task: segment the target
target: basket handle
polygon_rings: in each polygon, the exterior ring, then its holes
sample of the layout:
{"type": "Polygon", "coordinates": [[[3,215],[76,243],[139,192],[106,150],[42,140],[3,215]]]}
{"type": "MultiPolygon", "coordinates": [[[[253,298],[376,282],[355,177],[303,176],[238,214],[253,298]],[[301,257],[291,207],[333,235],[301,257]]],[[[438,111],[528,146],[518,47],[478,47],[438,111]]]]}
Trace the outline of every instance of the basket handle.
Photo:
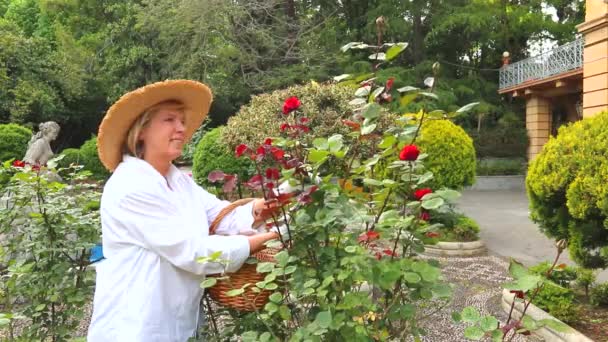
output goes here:
{"type": "Polygon", "coordinates": [[[254,198],[244,198],[235,201],[231,203],[222,209],[212,222],[209,227],[209,234],[214,235],[217,228],[223,219],[235,209],[240,206],[247,204],[256,199],[254,198]]]}

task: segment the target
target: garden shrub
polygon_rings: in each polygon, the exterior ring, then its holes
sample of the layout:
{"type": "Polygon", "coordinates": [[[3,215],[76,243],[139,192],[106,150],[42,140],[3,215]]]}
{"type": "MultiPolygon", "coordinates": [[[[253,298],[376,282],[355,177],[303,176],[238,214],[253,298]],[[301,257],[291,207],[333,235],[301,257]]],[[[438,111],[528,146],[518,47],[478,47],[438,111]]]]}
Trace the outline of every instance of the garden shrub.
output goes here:
{"type": "Polygon", "coordinates": [[[592,288],[590,295],[590,301],[593,305],[598,306],[608,306],[608,283],[602,283],[592,288]]]}
{"type": "Polygon", "coordinates": [[[476,161],[475,150],[471,139],[462,128],[448,120],[425,120],[422,126],[420,139],[417,142],[423,153],[428,153],[428,157],[425,161],[425,165],[429,170],[433,172],[434,177],[428,185],[432,188],[437,189],[443,187],[454,189],[460,189],[466,186],[473,184],[475,179],[476,161]]]}
{"type": "Polygon", "coordinates": [[[594,117],[588,118],[561,128],[557,137],[551,137],[539,155],[531,162],[526,180],[527,193],[530,201],[531,217],[534,222],[538,223],[544,233],[551,238],[568,240],[570,255],[580,266],[591,268],[602,268],[608,265],[608,197],[608,160],[605,156],[608,144],[608,132],[605,128],[608,124],[608,112],[603,112],[594,117]]]}
{"type": "Polygon", "coordinates": [[[574,292],[570,289],[562,287],[550,282],[546,282],[532,302],[540,308],[548,312],[555,317],[560,320],[567,323],[575,321],[577,317],[577,311],[573,301],[574,301],[574,292]]]}
{"type": "Polygon", "coordinates": [[[528,142],[529,141],[525,127],[497,127],[482,129],[479,133],[475,130],[467,130],[473,141],[478,158],[525,158],[527,153],[528,142]]]}
{"type": "MultiPolygon", "coordinates": [[[[564,265],[559,265],[562,267],[556,267],[548,278],[548,279],[561,286],[566,287],[570,287],[570,284],[577,279],[577,270],[572,267],[564,265]]],[[[546,276],[548,270],[551,268],[552,264],[546,261],[530,267],[529,269],[532,273],[540,275],[544,277],[546,276]]]]}
{"type": "Polygon", "coordinates": [[[476,167],[476,174],[479,176],[508,175],[521,175],[525,174],[525,160],[522,158],[512,158],[506,159],[478,159],[476,167]]]}
{"type": "Polygon", "coordinates": [[[84,169],[92,172],[94,178],[101,180],[107,178],[110,174],[100,161],[97,148],[97,138],[98,137],[94,136],[86,141],[80,148],[80,155],[82,159],[82,165],[84,165],[84,169]]]}
{"type": "Polygon", "coordinates": [[[577,272],[576,285],[584,289],[585,293],[585,294],[588,298],[589,295],[589,290],[596,280],[596,275],[594,271],[592,270],[579,267],[576,271],[577,272]]]}
{"type": "Polygon", "coordinates": [[[27,150],[29,140],[32,136],[31,130],[17,124],[12,123],[8,124],[0,124],[0,161],[4,161],[12,159],[21,159],[24,157],[27,150]]]}
{"type": "Polygon", "coordinates": [[[440,224],[443,226],[440,231],[439,241],[455,242],[469,242],[478,240],[478,234],[480,230],[479,225],[472,219],[463,214],[454,212],[450,210],[442,213],[438,212],[432,212],[430,216],[430,223],[435,224],[435,223],[440,224]]]}
{"type": "Polygon", "coordinates": [[[221,140],[221,136],[224,129],[223,126],[212,129],[206,133],[199,142],[194,153],[192,171],[194,179],[198,184],[207,187],[215,184],[208,181],[207,177],[210,172],[215,170],[219,170],[229,174],[238,174],[239,180],[246,181],[253,173],[253,165],[249,159],[243,158],[236,158],[232,149],[228,148],[221,140]]]}
{"type": "MultiPolygon", "coordinates": [[[[310,120],[308,124],[316,137],[326,137],[336,133],[347,134],[350,130],[340,120],[344,118],[348,118],[348,114],[352,112],[352,108],[348,104],[352,97],[354,90],[345,86],[310,83],[302,86],[295,86],[265,94],[254,96],[249,104],[242,107],[236,115],[230,118],[223,133],[223,138],[232,151],[239,144],[255,145],[266,138],[280,135],[280,123],[286,119],[280,110],[285,99],[296,95],[302,103],[302,109],[310,120]]],[[[307,138],[310,140],[312,133],[307,138]]]]}
{"type": "Polygon", "coordinates": [[[75,148],[68,148],[63,150],[60,154],[65,156],[57,163],[61,167],[68,167],[73,164],[76,165],[83,165],[83,158],[82,158],[80,150],[75,148]]]}

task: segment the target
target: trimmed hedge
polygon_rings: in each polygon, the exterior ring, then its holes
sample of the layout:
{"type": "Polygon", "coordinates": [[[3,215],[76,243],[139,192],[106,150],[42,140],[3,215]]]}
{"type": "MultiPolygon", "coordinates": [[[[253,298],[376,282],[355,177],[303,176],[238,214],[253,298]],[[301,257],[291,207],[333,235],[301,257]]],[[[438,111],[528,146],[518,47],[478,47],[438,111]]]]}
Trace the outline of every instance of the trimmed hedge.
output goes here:
{"type": "Polygon", "coordinates": [[[556,138],[552,136],[539,155],[531,162],[526,180],[527,191],[530,202],[532,220],[540,225],[541,229],[547,236],[557,239],[568,239],[570,255],[580,265],[587,268],[605,268],[608,264],[608,157],[608,130],[608,111],[561,128],[556,138]]]}
{"type": "Polygon", "coordinates": [[[208,182],[207,177],[210,172],[216,170],[221,170],[226,173],[234,174],[236,173],[241,181],[246,181],[253,173],[253,164],[248,158],[236,158],[232,149],[228,148],[221,140],[223,127],[218,127],[206,133],[202,138],[196,147],[193,158],[193,164],[192,171],[195,182],[202,186],[215,186],[218,185],[208,182]]]}
{"type": "Polygon", "coordinates": [[[284,101],[291,96],[297,96],[302,102],[301,110],[310,120],[311,133],[307,135],[306,140],[315,137],[326,137],[336,133],[348,134],[349,130],[340,120],[351,116],[352,108],[347,104],[353,97],[353,89],[340,85],[312,84],[310,83],[302,86],[295,86],[265,94],[254,96],[249,104],[242,107],[236,115],[230,118],[222,135],[223,140],[232,151],[237,145],[243,143],[253,147],[261,144],[266,137],[280,136],[280,124],[286,119],[281,111],[284,101]]]}
{"type": "Polygon", "coordinates": [[[24,157],[28,147],[28,143],[32,136],[32,131],[26,127],[11,123],[9,124],[0,124],[0,161],[4,161],[12,159],[16,159],[20,160],[24,157]]]}
{"type": "Polygon", "coordinates": [[[462,128],[448,120],[425,120],[422,126],[420,138],[417,142],[422,152],[429,154],[424,163],[427,168],[434,173],[434,177],[427,185],[435,190],[444,187],[455,189],[460,189],[474,183],[476,171],[476,155],[472,140],[462,128]]]}

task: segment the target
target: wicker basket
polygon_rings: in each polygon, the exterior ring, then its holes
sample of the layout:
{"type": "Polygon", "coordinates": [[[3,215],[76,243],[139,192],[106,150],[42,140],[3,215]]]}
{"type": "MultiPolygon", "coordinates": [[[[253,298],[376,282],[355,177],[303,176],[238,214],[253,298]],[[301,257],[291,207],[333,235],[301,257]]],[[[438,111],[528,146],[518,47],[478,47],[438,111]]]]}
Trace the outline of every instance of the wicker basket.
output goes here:
{"type": "MultiPolygon", "coordinates": [[[[216,284],[207,290],[212,299],[222,306],[242,311],[249,312],[263,308],[268,301],[272,291],[266,290],[259,292],[254,292],[251,286],[247,287],[242,295],[228,297],[226,293],[231,290],[240,288],[247,283],[254,285],[258,282],[263,281],[267,274],[257,272],[257,264],[244,264],[237,272],[225,274],[229,279],[218,280],[216,284]]],[[[217,227],[224,217],[234,210],[238,206],[244,205],[254,200],[253,198],[245,198],[233,202],[222,210],[211,224],[209,230],[209,234],[214,234],[217,227]]],[[[281,249],[266,248],[252,255],[256,259],[261,262],[276,262],[274,257],[281,249]]]]}

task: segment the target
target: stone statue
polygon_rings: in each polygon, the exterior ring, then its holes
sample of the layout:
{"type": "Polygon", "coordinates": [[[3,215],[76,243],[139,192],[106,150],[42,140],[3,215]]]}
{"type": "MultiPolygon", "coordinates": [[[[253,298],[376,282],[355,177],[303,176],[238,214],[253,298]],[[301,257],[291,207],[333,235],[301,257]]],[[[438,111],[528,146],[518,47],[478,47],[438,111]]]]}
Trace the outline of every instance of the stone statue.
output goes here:
{"type": "Polygon", "coordinates": [[[32,165],[45,165],[47,162],[54,154],[51,148],[50,143],[57,138],[61,127],[55,122],[49,120],[48,122],[44,122],[39,125],[39,131],[34,135],[33,135],[28,144],[28,148],[23,161],[32,165]]]}

